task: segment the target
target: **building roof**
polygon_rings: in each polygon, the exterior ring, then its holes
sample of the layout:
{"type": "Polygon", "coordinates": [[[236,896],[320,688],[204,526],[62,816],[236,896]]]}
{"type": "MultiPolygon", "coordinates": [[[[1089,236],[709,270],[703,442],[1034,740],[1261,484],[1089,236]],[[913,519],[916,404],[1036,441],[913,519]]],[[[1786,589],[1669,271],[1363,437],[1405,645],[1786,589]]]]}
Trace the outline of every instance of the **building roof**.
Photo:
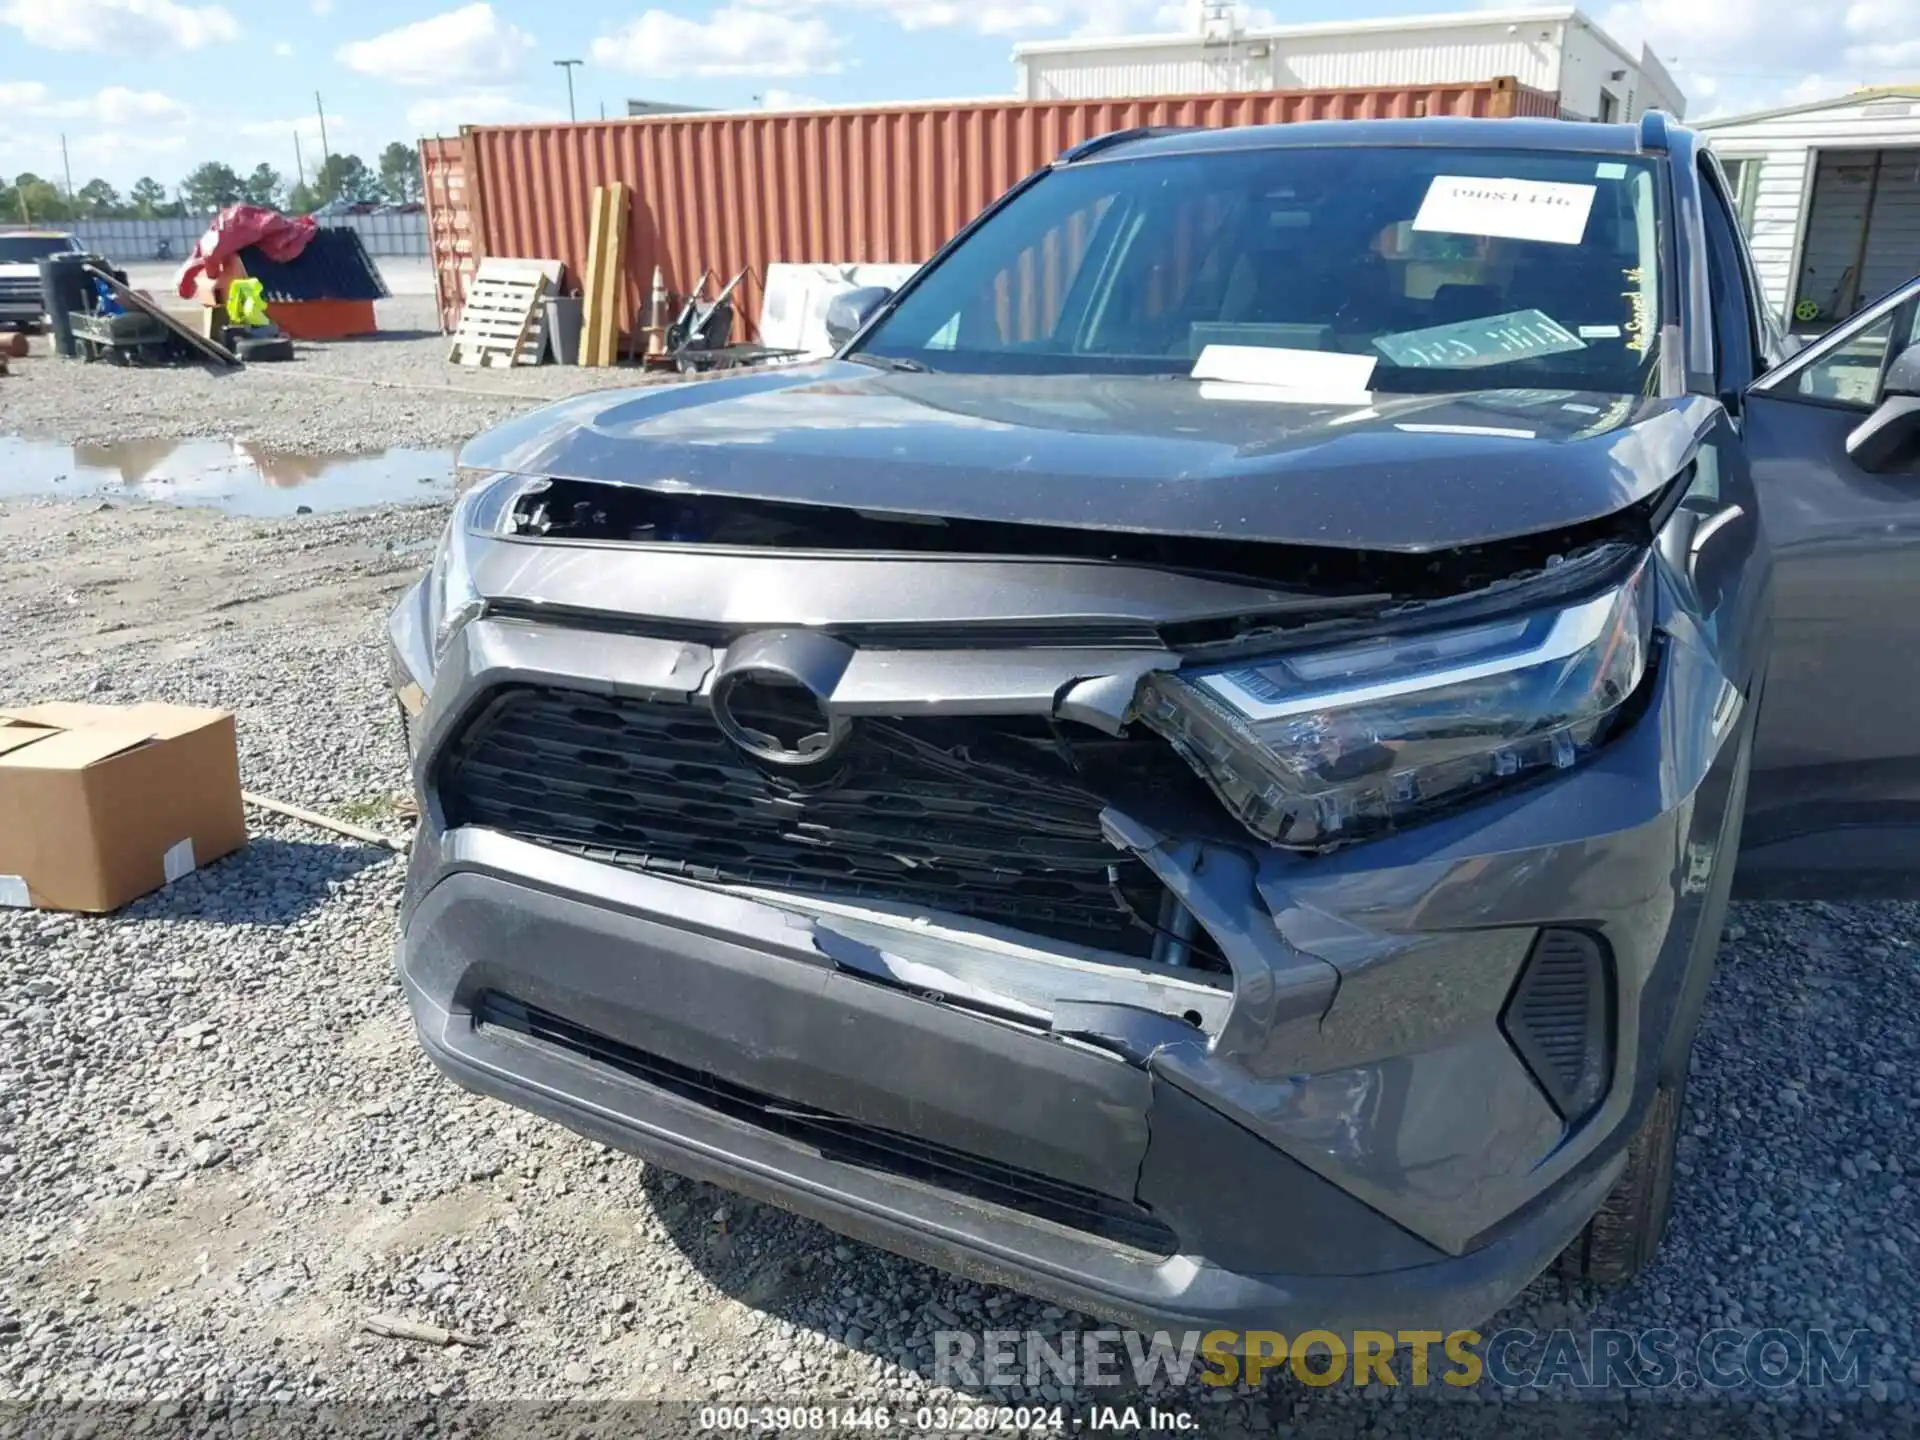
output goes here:
{"type": "Polygon", "coordinates": [[[1910,99],[1920,103],[1920,81],[1859,88],[1846,94],[1818,101],[1752,112],[1694,123],[1697,130],[1709,131],[1762,121],[1864,104],[1879,100],[1910,99]]]}
{"type": "MultiPolygon", "coordinates": [[[[1252,28],[1237,33],[1240,41],[1270,41],[1350,34],[1417,32],[1421,30],[1499,25],[1581,23],[1601,36],[1606,34],[1573,5],[1514,9],[1490,9],[1385,18],[1374,18],[1252,28]]],[[[1014,47],[1014,58],[1038,54],[1153,47],[1203,40],[1200,31],[1181,32],[1100,37],[1090,36],[1019,42],[1014,47]]]]}

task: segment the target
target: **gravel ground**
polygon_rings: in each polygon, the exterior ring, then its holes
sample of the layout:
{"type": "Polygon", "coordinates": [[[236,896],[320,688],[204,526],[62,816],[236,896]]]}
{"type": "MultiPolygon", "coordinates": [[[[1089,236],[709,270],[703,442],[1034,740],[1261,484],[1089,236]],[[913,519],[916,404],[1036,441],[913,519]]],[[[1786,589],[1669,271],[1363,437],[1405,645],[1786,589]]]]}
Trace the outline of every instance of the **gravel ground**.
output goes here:
{"type": "MultiPolygon", "coordinates": [[[[770,1209],[658,1171],[444,1082],[417,1051],[388,964],[404,863],[389,853],[255,813],[249,848],[107,919],[0,910],[0,1431],[14,1402],[155,1396],[221,1408],[251,1400],[687,1400],[938,1403],[931,1335],[938,1330],[1094,1331],[1096,1322],[900,1260],[770,1209]],[[363,1332],[375,1312],[445,1325],[486,1343],[436,1349],[363,1332]]],[[[1794,1392],[1778,1407],[1711,1409],[1680,1387],[1653,1406],[1601,1389],[1563,1406],[1486,1382],[1447,1403],[1273,1379],[1260,1391],[1163,1386],[1148,1395],[1211,1434],[1440,1435],[1510,1433],[1910,1433],[1920,1384],[1915,1297],[1920,1215],[1909,1170],[1920,1165],[1920,911],[1905,905],[1736,907],[1700,1043],[1672,1233],[1651,1275],[1613,1294],[1542,1280],[1488,1328],[1674,1330],[1683,1354],[1716,1327],[1865,1332],[1870,1355],[1860,1388],[1794,1392]]],[[[443,519],[438,506],[261,522],[155,505],[0,504],[0,704],[55,697],[158,698],[233,709],[248,788],[402,834],[403,765],[384,685],[379,621],[443,519]]],[[[446,424],[490,407],[313,387],[305,396],[353,396],[320,423],[342,435],[391,433],[393,406],[418,404],[446,424]]],[[[1030,1403],[1125,1403],[1128,1392],[967,1391],[1030,1403]]],[[[698,1417],[663,1412],[627,1433],[688,1433],[698,1417]]],[[[180,371],[123,383],[227,387],[180,371]]],[[[381,357],[435,339],[360,347],[381,357]]],[[[352,369],[343,346],[312,363],[352,369]]]]}
{"type": "Polygon", "coordinates": [[[376,305],[380,336],[340,342],[298,344],[294,361],[227,371],[195,365],[133,367],[67,362],[51,355],[46,337],[36,337],[30,357],[12,362],[12,373],[0,382],[0,433],[84,443],[134,439],[234,438],[278,450],[335,454],[399,447],[448,447],[535,404],[578,392],[663,378],[630,368],[612,371],[553,366],[478,369],[448,364],[431,294],[399,294],[376,305]]]}

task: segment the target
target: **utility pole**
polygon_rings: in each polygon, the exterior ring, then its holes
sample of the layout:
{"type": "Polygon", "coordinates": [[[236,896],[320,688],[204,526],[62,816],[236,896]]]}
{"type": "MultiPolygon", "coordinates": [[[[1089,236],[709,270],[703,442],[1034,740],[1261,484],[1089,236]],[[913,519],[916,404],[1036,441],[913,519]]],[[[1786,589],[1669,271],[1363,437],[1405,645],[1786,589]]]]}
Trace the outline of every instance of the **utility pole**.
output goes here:
{"type": "Polygon", "coordinates": [[[324,109],[320,92],[316,90],[315,95],[316,107],[319,123],[319,131],[323,157],[323,172],[330,160],[330,153],[328,145],[325,122],[324,109]]]}
{"type": "Polygon", "coordinates": [[[293,140],[296,156],[296,169],[299,185],[303,190],[306,186],[303,158],[297,127],[293,133],[293,140]]]}
{"type": "Polygon", "coordinates": [[[575,105],[573,77],[573,69],[584,63],[578,59],[562,59],[551,62],[564,70],[566,77],[570,121],[577,120],[575,105]]]}
{"type": "Polygon", "coordinates": [[[60,137],[62,160],[70,212],[70,218],[78,218],[77,203],[72,180],[66,137],[63,132],[60,137]]]}

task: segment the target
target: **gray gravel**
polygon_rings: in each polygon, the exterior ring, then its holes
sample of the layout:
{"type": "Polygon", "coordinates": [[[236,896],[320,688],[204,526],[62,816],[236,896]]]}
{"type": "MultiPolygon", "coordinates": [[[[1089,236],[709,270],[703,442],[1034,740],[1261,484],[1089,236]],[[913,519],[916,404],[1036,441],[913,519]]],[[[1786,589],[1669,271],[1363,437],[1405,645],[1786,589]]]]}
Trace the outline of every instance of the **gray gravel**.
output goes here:
{"type": "MultiPolygon", "coordinates": [[[[159,1396],[192,1402],[308,1398],[856,1400],[899,1407],[935,1401],[930,1333],[942,1329],[1095,1330],[1096,1322],[894,1258],[794,1218],[653,1169],[442,1081],[416,1050],[388,965],[403,862],[387,853],[256,813],[251,846],[108,919],[0,910],[0,1400],[159,1396]],[[434,1323],[487,1342],[441,1349],[367,1334],[359,1324],[376,1312],[434,1323]]],[[[1541,1281],[1490,1327],[1674,1329],[1686,1346],[1716,1326],[1870,1331],[1870,1391],[1731,1415],[1696,1403],[1622,1409],[1617,1393],[1563,1408],[1483,1384],[1457,1405],[1273,1381],[1258,1395],[1193,1387],[1156,1396],[1215,1434],[1509,1434],[1531,1419],[1592,1433],[1894,1433],[1914,1428],[1920,1142],[1920,910],[1903,905],[1737,907],[1722,973],[1706,1010],[1671,1236],[1651,1276],[1612,1295],[1541,1281]]],[[[442,519],[439,509],[401,509],[265,523],[160,507],[0,504],[0,704],[52,697],[158,698],[233,708],[249,788],[403,834],[403,768],[383,681],[379,620],[442,519]]],[[[1094,1396],[1034,1390],[999,1397],[1083,1405],[1094,1396]]],[[[351,430],[367,416],[345,408],[330,422],[351,430]]]]}
{"type": "Polygon", "coordinates": [[[471,368],[447,364],[447,338],[439,333],[431,294],[398,296],[376,304],[381,335],[342,342],[297,344],[295,360],[224,371],[197,366],[127,367],[60,360],[51,354],[47,337],[36,337],[29,358],[12,362],[11,374],[0,382],[0,433],[87,443],[129,439],[218,437],[244,440],[279,450],[332,454],[400,447],[449,447],[538,403],[587,390],[672,378],[626,366],[616,371],[561,367],[471,368]]]}

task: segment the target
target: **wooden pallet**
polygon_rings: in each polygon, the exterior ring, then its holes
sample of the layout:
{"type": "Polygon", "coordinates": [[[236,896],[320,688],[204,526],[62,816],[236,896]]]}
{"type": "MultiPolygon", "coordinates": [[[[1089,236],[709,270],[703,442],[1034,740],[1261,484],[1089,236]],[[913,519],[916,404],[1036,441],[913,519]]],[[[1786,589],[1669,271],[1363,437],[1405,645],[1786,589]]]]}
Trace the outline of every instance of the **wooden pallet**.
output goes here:
{"type": "Polygon", "coordinates": [[[507,366],[538,363],[545,344],[544,303],[547,287],[546,276],[533,266],[497,267],[484,263],[468,285],[466,299],[447,359],[466,366],[507,366]]]}

